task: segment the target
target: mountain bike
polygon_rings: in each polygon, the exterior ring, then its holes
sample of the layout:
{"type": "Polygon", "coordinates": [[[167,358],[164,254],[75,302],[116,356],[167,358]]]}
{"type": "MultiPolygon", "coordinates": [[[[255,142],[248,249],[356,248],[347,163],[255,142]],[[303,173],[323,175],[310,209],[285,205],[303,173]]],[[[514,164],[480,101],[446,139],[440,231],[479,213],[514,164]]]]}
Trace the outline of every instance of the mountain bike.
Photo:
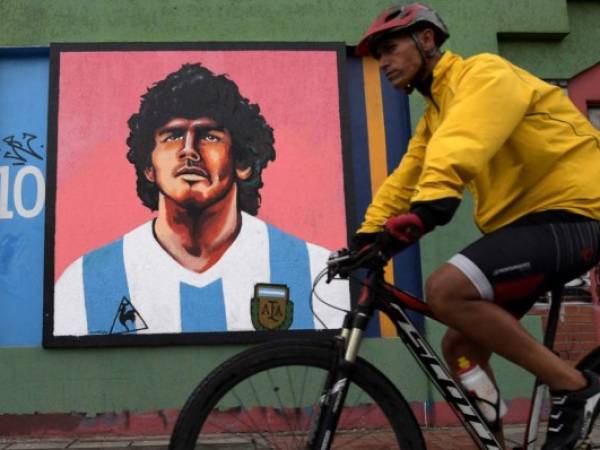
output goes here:
{"type": "MultiPolygon", "coordinates": [[[[364,333],[375,312],[380,311],[387,315],[395,325],[400,338],[444,399],[452,408],[474,441],[481,449],[496,450],[502,448],[471,395],[458,383],[411,320],[408,311],[415,311],[436,319],[426,302],[384,281],[383,268],[387,259],[382,257],[360,281],[362,287],[355,307],[347,313],[340,334],[333,338],[291,339],[265,343],[249,349],[231,358],[213,371],[196,388],[181,411],[172,434],[169,448],[173,450],[206,449],[383,449],[420,450],[426,448],[421,429],[409,404],[394,384],[378,369],[358,355],[364,333]]],[[[536,379],[523,446],[520,450],[532,450],[536,447],[545,387],[536,379]]],[[[335,277],[350,277],[359,264],[357,253],[347,251],[332,255],[326,268],[315,281],[313,288],[326,275],[328,283],[335,277]]],[[[545,345],[552,348],[559,319],[562,285],[552,290],[550,310],[544,340],[545,345]]],[[[585,357],[578,366],[600,373],[600,347],[585,357]]],[[[589,440],[580,449],[595,448],[589,440]]]]}

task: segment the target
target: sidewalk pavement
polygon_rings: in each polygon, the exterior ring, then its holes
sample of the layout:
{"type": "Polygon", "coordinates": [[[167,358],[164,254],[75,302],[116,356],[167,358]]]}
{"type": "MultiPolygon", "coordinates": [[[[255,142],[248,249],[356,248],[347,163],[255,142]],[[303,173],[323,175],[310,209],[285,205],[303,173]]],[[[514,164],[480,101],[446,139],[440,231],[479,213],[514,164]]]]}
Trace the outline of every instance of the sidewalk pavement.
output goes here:
{"type": "MultiPolygon", "coordinates": [[[[164,450],[168,448],[169,436],[151,437],[123,437],[105,436],[76,439],[54,438],[40,439],[18,438],[0,438],[0,450],[62,450],[66,449],[89,450],[164,450]]],[[[462,427],[449,427],[447,428],[428,428],[423,430],[428,450],[477,450],[470,437],[462,427]]],[[[511,447],[520,444],[524,431],[524,425],[510,425],[506,429],[507,444],[511,447]]],[[[240,445],[232,442],[221,442],[210,446],[210,450],[240,450],[240,445]]],[[[540,433],[542,441],[544,435],[540,433]]]]}
{"type": "MultiPolygon", "coordinates": [[[[479,450],[478,446],[474,444],[471,438],[467,433],[465,429],[461,427],[450,427],[448,428],[440,428],[424,429],[424,434],[427,446],[427,450],[479,450]]],[[[505,427],[505,434],[506,444],[508,448],[518,447],[522,445],[525,429],[525,425],[510,425],[505,427]]],[[[538,436],[539,442],[538,449],[545,440],[545,431],[541,431],[538,436]]]]}
{"type": "Polygon", "coordinates": [[[0,438],[0,450],[61,450],[66,449],[89,450],[160,450],[167,449],[169,441],[169,436],[148,438],[146,437],[125,437],[99,436],[99,437],[75,439],[53,438],[42,439],[14,438],[0,438]]]}

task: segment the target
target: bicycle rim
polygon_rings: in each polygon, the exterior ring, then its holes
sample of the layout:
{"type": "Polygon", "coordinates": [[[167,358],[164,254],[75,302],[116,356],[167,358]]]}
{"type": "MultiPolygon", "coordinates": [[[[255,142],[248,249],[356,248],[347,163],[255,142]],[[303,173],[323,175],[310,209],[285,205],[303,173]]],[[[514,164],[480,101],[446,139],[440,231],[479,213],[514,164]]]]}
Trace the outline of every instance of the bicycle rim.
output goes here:
{"type": "MultiPolygon", "coordinates": [[[[200,385],[182,412],[172,439],[171,448],[224,449],[303,449],[320,408],[319,403],[332,361],[337,356],[331,351],[315,347],[299,351],[303,356],[276,356],[277,352],[264,353],[254,362],[241,360],[221,370],[200,385]],[[185,445],[179,445],[185,432],[194,436],[190,441],[189,434],[185,445]]],[[[338,426],[332,441],[331,449],[364,450],[423,449],[420,433],[408,406],[403,400],[398,402],[399,393],[370,373],[361,375],[371,375],[371,380],[365,380],[359,375],[365,370],[357,370],[351,382],[338,426]]]]}

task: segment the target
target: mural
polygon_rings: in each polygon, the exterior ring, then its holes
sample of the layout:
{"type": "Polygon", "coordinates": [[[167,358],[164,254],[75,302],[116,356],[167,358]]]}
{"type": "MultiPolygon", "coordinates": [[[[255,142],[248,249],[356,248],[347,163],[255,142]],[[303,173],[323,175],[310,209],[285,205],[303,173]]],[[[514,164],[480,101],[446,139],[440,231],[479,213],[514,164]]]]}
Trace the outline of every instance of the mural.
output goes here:
{"type": "Polygon", "coordinates": [[[272,330],[312,330],[339,327],[350,298],[347,281],[322,282],[316,290],[330,305],[311,298],[312,282],[325,265],[330,250],[347,244],[347,198],[344,183],[344,117],[340,100],[341,58],[345,48],[332,45],[190,46],[112,45],[57,45],[51,49],[51,89],[47,209],[44,344],[50,346],[150,343],[247,341],[274,335],[272,330]]]}

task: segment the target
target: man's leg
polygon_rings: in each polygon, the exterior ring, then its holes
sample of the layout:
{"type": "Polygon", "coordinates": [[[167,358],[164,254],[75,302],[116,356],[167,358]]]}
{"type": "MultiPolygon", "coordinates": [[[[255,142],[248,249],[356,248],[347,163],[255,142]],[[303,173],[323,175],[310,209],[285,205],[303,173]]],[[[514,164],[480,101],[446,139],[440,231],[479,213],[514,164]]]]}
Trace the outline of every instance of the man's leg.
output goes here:
{"type": "MultiPolygon", "coordinates": [[[[449,328],[442,339],[442,353],[454,379],[460,383],[458,361],[460,357],[466,357],[481,367],[495,384],[497,384],[491,365],[489,364],[491,352],[483,348],[454,329],[449,328]]],[[[502,420],[499,418],[497,424],[497,431],[494,431],[494,435],[503,448],[506,448],[502,424],[502,420]]]]}
{"type": "Polygon", "coordinates": [[[453,374],[457,374],[459,371],[458,361],[460,357],[464,356],[481,367],[486,371],[486,366],[489,366],[489,361],[491,354],[490,350],[485,349],[465,336],[455,329],[449,328],[446,332],[443,338],[441,347],[444,358],[448,366],[453,374]]]}
{"type": "Polygon", "coordinates": [[[586,379],[581,373],[533,338],[510,313],[493,303],[483,299],[477,289],[461,270],[451,264],[445,264],[433,274],[426,283],[426,298],[436,316],[440,321],[459,332],[471,341],[478,343],[481,348],[498,354],[536,375],[553,390],[579,390],[587,385],[586,379]]]}
{"type": "MultiPolygon", "coordinates": [[[[582,443],[589,433],[594,417],[600,413],[600,378],[589,371],[579,372],[533,338],[515,318],[526,312],[534,298],[557,283],[569,280],[589,270],[600,258],[600,223],[569,213],[558,211],[549,211],[524,217],[514,223],[484,236],[460,252],[431,276],[426,287],[426,296],[438,318],[466,338],[459,346],[472,345],[472,352],[482,354],[480,348],[497,353],[536,375],[551,388],[553,402],[544,450],[569,450],[582,443]]],[[[454,358],[452,351],[446,350],[450,358],[454,358]]]]}

